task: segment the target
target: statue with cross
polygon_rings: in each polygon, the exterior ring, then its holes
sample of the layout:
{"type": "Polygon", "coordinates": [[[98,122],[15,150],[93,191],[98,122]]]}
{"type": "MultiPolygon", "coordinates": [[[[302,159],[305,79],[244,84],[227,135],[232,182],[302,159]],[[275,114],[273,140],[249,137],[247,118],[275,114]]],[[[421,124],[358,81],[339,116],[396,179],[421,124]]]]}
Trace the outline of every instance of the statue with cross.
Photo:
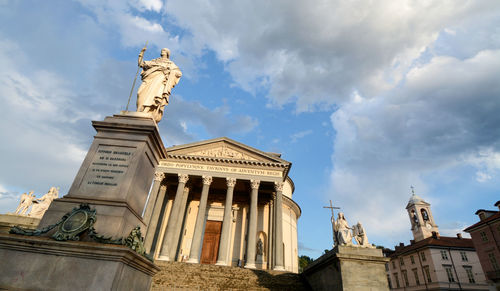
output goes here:
{"type": "Polygon", "coordinates": [[[334,209],[340,209],[340,207],[334,207],[331,200],[330,201],[330,206],[323,206],[323,208],[326,208],[331,209],[331,220],[332,228],[333,238],[334,246],[338,244],[337,236],[337,232],[335,230],[335,222],[334,209]]]}

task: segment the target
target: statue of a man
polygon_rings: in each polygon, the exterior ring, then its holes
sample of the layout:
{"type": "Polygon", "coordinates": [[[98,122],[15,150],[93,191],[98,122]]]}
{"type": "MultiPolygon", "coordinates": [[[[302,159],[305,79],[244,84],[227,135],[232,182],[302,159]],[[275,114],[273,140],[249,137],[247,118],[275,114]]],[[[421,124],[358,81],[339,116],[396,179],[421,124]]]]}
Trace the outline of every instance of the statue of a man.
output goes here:
{"type": "Polygon", "coordinates": [[[343,213],[339,211],[338,216],[338,218],[335,223],[335,230],[337,233],[337,244],[342,245],[352,245],[352,236],[351,229],[345,218],[343,213]]]}
{"type": "Polygon", "coordinates": [[[169,102],[169,98],[172,89],[179,81],[182,75],[182,73],[178,67],[169,59],[170,55],[170,51],[166,48],[161,49],[161,57],[150,61],[143,61],[143,57],[146,47],[144,47],[139,54],[138,65],[143,69],[141,74],[142,82],[138,90],[137,107],[137,112],[150,113],[153,118],[157,123],[162,119],[164,108],[169,102]]]}
{"type": "Polygon", "coordinates": [[[371,247],[371,245],[369,244],[367,236],[365,231],[364,228],[360,222],[357,223],[357,224],[353,226],[353,231],[354,237],[359,246],[364,247],[371,247]]]}

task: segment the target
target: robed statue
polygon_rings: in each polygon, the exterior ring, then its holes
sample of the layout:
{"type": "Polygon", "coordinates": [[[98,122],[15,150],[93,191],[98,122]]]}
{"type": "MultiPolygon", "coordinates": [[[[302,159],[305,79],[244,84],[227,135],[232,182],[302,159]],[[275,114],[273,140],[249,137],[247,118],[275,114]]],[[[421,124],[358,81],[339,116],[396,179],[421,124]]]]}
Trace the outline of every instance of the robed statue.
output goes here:
{"type": "Polygon", "coordinates": [[[351,229],[349,225],[342,212],[338,212],[338,217],[335,223],[334,228],[334,229],[336,233],[336,241],[338,245],[352,245],[352,236],[351,229]]]}
{"type": "Polygon", "coordinates": [[[368,241],[368,239],[364,228],[360,222],[358,220],[358,223],[352,227],[353,231],[353,235],[358,245],[362,247],[371,247],[371,245],[368,241]]]}
{"type": "Polygon", "coordinates": [[[42,218],[45,212],[49,207],[51,203],[54,199],[58,198],[59,192],[59,188],[53,187],[51,187],[48,192],[40,198],[37,199],[33,201],[34,203],[32,207],[31,211],[29,214],[30,217],[42,218]]]}
{"type": "Polygon", "coordinates": [[[154,120],[158,123],[162,119],[164,108],[169,102],[172,88],[178,83],[182,75],[182,73],[179,68],[169,59],[170,55],[170,50],[164,47],[161,51],[161,57],[150,61],[144,61],[143,57],[146,47],[144,47],[139,54],[138,62],[138,66],[142,68],[141,78],[142,82],[138,90],[137,97],[137,112],[149,113],[154,120]]]}

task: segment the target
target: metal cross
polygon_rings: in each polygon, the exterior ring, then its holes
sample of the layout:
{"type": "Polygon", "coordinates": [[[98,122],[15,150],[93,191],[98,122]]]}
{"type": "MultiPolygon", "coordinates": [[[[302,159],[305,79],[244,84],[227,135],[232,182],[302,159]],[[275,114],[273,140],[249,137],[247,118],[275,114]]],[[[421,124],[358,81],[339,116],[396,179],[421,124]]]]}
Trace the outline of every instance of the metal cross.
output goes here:
{"type": "Polygon", "coordinates": [[[326,208],[331,209],[331,218],[332,228],[333,236],[334,246],[335,244],[335,230],[334,226],[335,222],[334,213],[334,209],[340,209],[340,207],[334,207],[331,200],[329,200],[330,204],[330,206],[323,206],[323,208],[326,208]]]}

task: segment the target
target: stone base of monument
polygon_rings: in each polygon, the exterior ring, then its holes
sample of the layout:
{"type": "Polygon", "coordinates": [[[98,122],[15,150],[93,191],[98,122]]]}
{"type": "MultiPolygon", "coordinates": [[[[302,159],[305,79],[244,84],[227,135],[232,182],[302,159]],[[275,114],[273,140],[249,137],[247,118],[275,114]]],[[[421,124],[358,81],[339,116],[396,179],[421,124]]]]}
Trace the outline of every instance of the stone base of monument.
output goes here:
{"type": "Polygon", "coordinates": [[[152,276],[159,271],[158,267],[148,260],[125,246],[95,243],[91,242],[57,241],[47,237],[36,237],[1,233],[0,239],[0,290],[135,290],[150,290],[152,276]]]}
{"type": "MultiPolygon", "coordinates": [[[[146,115],[126,112],[107,118],[103,121],[92,121],[97,133],[67,195],[53,201],[41,220],[38,229],[48,229],[57,224],[65,230],[73,228],[81,223],[94,228],[86,230],[99,234],[101,241],[110,241],[127,237],[135,227],[139,226],[142,233],[146,232],[147,222],[143,221],[142,215],[156,167],[161,159],[167,156],[155,121],[146,115]],[[95,212],[95,219],[90,223],[87,214],[79,213],[80,217],[70,215],[71,210],[85,204],[95,212]],[[58,223],[64,217],[73,217],[69,223],[58,223]]],[[[35,234],[27,232],[28,235],[0,234],[0,289],[15,290],[149,290],[152,276],[159,270],[152,262],[126,246],[84,241],[59,241],[49,237],[53,231],[39,231],[35,234]]]]}
{"type": "Polygon", "coordinates": [[[10,228],[14,226],[19,226],[24,228],[33,230],[36,229],[40,221],[40,218],[31,217],[22,215],[12,214],[0,214],[0,233],[9,233],[10,228]]]}
{"type": "Polygon", "coordinates": [[[331,290],[338,291],[343,290],[376,291],[389,290],[385,268],[385,264],[390,260],[384,257],[380,249],[349,246],[336,246],[336,247],[313,262],[302,272],[303,277],[305,278],[313,290],[331,290]]]}
{"type": "Polygon", "coordinates": [[[93,142],[69,191],[64,197],[53,201],[40,222],[40,227],[44,227],[53,223],[70,210],[82,203],[87,203],[96,208],[98,215],[95,227],[100,234],[113,237],[124,237],[136,226],[140,226],[143,233],[146,233],[146,222],[142,218],[142,214],[155,171],[160,159],[167,156],[156,124],[151,118],[142,113],[121,111],[121,114],[110,117],[106,117],[104,121],[93,121],[92,123],[97,132],[93,142]]]}

